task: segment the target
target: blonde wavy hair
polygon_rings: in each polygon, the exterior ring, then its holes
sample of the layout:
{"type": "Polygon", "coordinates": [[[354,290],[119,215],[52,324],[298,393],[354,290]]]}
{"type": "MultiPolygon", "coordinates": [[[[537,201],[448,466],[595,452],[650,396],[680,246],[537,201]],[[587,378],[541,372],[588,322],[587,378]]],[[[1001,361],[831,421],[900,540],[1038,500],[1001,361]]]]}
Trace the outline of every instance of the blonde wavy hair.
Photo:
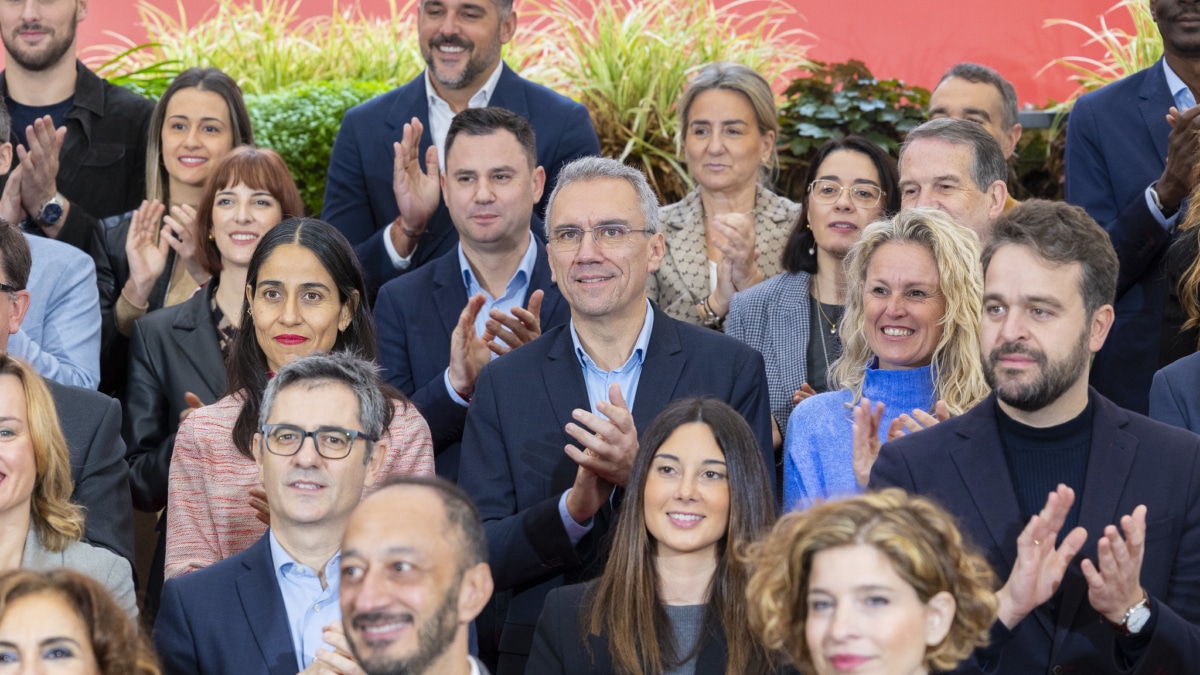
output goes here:
{"type": "Polygon", "coordinates": [[[750,626],[767,648],[783,652],[804,674],[815,673],[805,632],[808,609],[807,598],[813,559],[818,552],[845,546],[864,545],[874,546],[890,561],[898,575],[911,585],[922,603],[928,603],[938,592],[948,592],[957,604],[950,630],[940,644],[926,648],[925,665],[929,670],[948,671],[978,647],[985,646],[998,609],[993,587],[995,576],[986,560],[965,543],[951,516],[928,499],[908,495],[894,488],[842,500],[818,504],[807,510],[784,515],[766,538],[747,547],[742,556],[753,569],[747,588],[750,626]]]}
{"type": "Polygon", "coordinates": [[[35,456],[36,475],[31,502],[32,525],[37,531],[41,545],[51,552],[59,552],[82,538],[84,527],[84,515],[82,509],[69,501],[73,490],[69,450],[60,427],[59,418],[52,396],[45,382],[28,363],[7,354],[0,354],[0,375],[13,375],[22,383],[27,407],[28,432],[35,456]]]}
{"type": "Polygon", "coordinates": [[[979,239],[967,228],[959,225],[947,214],[931,208],[904,209],[891,219],[875,222],[867,227],[846,258],[848,285],[843,323],[843,353],[831,367],[831,387],[851,390],[853,404],[861,398],[866,368],[875,356],[866,339],[863,295],[870,261],[878,249],[887,243],[911,243],[921,245],[931,252],[938,270],[938,288],[945,301],[945,312],[939,323],[945,329],[932,354],[932,375],[936,398],[945,401],[951,415],[962,414],[990,393],[981,366],[979,333],[982,304],[983,282],[979,239]]]}

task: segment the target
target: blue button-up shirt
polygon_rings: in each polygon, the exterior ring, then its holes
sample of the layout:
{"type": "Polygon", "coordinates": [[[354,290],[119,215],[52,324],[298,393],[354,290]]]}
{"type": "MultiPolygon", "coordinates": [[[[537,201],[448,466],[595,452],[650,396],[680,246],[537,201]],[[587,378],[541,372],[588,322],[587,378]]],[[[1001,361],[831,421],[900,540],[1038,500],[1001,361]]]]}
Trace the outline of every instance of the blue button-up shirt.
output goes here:
{"type": "MultiPolygon", "coordinates": [[[[1168,88],[1171,93],[1177,109],[1181,112],[1195,105],[1196,101],[1193,93],[1183,80],[1171,69],[1164,57],[1162,65],[1168,88]]],[[[1162,227],[1169,229],[1177,223],[1180,214],[1185,209],[1182,207],[1168,219],[1158,208],[1151,193],[1154,183],[1144,192],[1150,212],[1162,227]]]]}
{"type": "Polygon", "coordinates": [[[287,621],[295,652],[296,660],[302,670],[314,661],[316,649],[321,648],[333,651],[333,647],[323,642],[323,627],[329,623],[341,620],[339,597],[340,577],[339,573],[340,551],[336,553],[326,565],[325,570],[326,587],[322,588],[321,581],[313,570],[294,561],[279,543],[272,530],[267,530],[277,582],[282,595],[287,616],[287,621]]]}
{"type": "MultiPolygon", "coordinates": [[[[500,297],[495,298],[482,287],[475,275],[463,251],[461,243],[456,248],[461,271],[468,299],[481,292],[485,297],[485,302],[477,316],[475,323],[476,335],[482,335],[486,329],[489,313],[493,308],[509,314],[514,307],[523,307],[526,300],[537,259],[536,241],[530,231],[528,247],[516,271],[500,297]]],[[[449,378],[449,368],[444,373],[444,384],[452,400],[464,407],[469,404],[451,386],[449,378]]]]}
{"type": "MultiPolygon", "coordinates": [[[[653,327],[654,316],[652,306],[647,299],[644,323],[630,356],[623,365],[612,371],[603,371],[584,350],[572,319],[569,328],[575,352],[583,371],[591,411],[601,417],[605,417],[597,408],[597,401],[604,401],[610,403],[609,390],[611,384],[616,383],[629,410],[633,409],[637,388],[653,327]]],[[[574,522],[566,506],[568,491],[564,492],[559,502],[560,517],[573,545],[591,530],[591,522],[585,525],[574,522]]]]}

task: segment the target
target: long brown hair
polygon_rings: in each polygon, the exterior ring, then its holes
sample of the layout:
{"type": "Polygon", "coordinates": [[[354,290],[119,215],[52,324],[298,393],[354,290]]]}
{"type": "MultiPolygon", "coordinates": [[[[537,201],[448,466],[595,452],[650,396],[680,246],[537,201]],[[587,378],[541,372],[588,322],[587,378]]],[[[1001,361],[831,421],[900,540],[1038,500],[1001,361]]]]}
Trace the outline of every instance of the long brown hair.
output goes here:
{"type": "Polygon", "coordinates": [[[692,656],[676,653],[672,630],[663,603],[655,559],[655,543],[645,524],[644,490],[654,454],[678,427],[692,422],[708,425],[725,456],[728,471],[730,509],[726,534],[718,545],[718,562],[711,581],[700,645],[723,630],[727,645],[726,675],[744,675],[769,671],[770,656],[747,630],[748,612],[744,591],[749,575],[744,565],[732,555],[734,549],[763,535],[773,525],[775,515],[770,478],[756,438],[746,421],[725,403],[711,399],[681,399],[668,405],[645,432],[633,467],[605,570],[586,596],[581,616],[583,632],[606,637],[615,674],[624,675],[656,675],[692,656]]]}

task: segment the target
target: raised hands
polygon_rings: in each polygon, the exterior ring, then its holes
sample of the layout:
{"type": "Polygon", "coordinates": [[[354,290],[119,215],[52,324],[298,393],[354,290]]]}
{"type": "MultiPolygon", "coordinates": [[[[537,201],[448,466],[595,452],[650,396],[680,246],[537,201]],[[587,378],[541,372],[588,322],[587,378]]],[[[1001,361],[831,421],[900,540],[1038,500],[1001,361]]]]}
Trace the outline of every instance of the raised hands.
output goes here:
{"type": "Polygon", "coordinates": [[[9,175],[3,193],[0,197],[0,216],[10,223],[16,225],[26,218],[26,213],[22,204],[21,186],[23,173],[22,169],[19,165],[9,175]]]}
{"type": "Polygon", "coordinates": [[[469,396],[473,394],[479,373],[492,357],[489,345],[493,336],[485,331],[484,337],[477,335],[475,329],[476,318],[486,300],[482,293],[478,293],[470,298],[461,313],[456,327],[451,337],[450,358],[448,373],[450,384],[460,396],[469,396]]]}
{"type": "Polygon", "coordinates": [[[333,651],[323,648],[316,649],[314,661],[299,675],[366,675],[354,659],[345,636],[343,625],[341,621],[335,621],[323,627],[322,640],[328,645],[334,648],[333,651]]]}
{"type": "Polygon", "coordinates": [[[436,145],[431,144],[425,154],[426,171],[420,171],[419,148],[424,128],[422,123],[415,117],[403,126],[402,141],[394,144],[393,189],[400,213],[400,227],[393,227],[391,235],[396,250],[407,256],[415,247],[415,241],[403,241],[410,236],[415,237],[423,233],[440,202],[439,160],[436,145]]]}
{"type": "Polygon", "coordinates": [[[129,278],[123,290],[123,294],[130,303],[138,307],[145,307],[154,284],[164,271],[167,263],[171,235],[167,235],[169,228],[160,225],[166,208],[159,200],[145,201],[133,212],[129,229],[125,243],[125,249],[129,267],[129,278]]]}
{"type": "Polygon", "coordinates": [[[853,467],[857,483],[864,487],[868,485],[871,470],[880,452],[879,430],[884,409],[884,403],[876,403],[873,408],[869,399],[863,396],[853,410],[853,467]]]}
{"type": "Polygon", "coordinates": [[[1192,187],[1194,159],[1200,151],[1200,106],[1194,106],[1182,112],[1171,106],[1166,119],[1172,128],[1168,141],[1168,150],[1164,170],[1156,186],[1156,191],[1165,207],[1174,208],[1190,193],[1192,187]]]}
{"type": "Polygon", "coordinates": [[[934,415],[923,410],[914,409],[911,414],[903,414],[896,418],[889,427],[888,441],[894,440],[905,435],[927,428],[950,418],[948,407],[942,399],[935,403],[934,415]]]}
{"type": "Polygon", "coordinates": [[[492,309],[489,314],[489,319],[486,323],[487,332],[501,341],[487,340],[487,347],[497,355],[502,355],[541,336],[540,323],[540,311],[545,291],[538,289],[531,294],[528,304],[528,308],[514,307],[510,314],[497,309],[492,309]]]}
{"type": "Polygon", "coordinates": [[[1097,563],[1087,560],[1082,561],[1081,568],[1087,581],[1089,602],[1096,611],[1112,623],[1117,624],[1122,622],[1127,611],[1147,596],[1140,583],[1140,572],[1143,559],[1146,530],[1147,507],[1139,504],[1131,515],[1124,515],[1120,521],[1120,533],[1115,525],[1105,527],[1104,535],[1097,541],[1097,563]]]}
{"type": "Polygon", "coordinates": [[[755,219],[753,213],[721,213],[713,216],[711,220],[713,245],[720,251],[724,260],[731,262],[731,277],[735,291],[740,291],[760,282],[764,276],[757,266],[758,253],[756,249],[755,219]]]}
{"type": "Polygon", "coordinates": [[[609,389],[609,397],[612,402],[598,401],[596,407],[607,419],[584,409],[575,409],[572,414],[577,423],[568,423],[564,430],[584,448],[571,444],[565,446],[566,453],[578,464],[610,483],[623,486],[627,483],[638,447],[638,437],[632,414],[628,408],[618,385],[614,382],[609,389]]]}
{"type": "Polygon", "coordinates": [[[1086,541],[1087,533],[1081,526],[1071,531],[1056,549],[1057,538],[1075,500],[1075,492],[1061,483],[1055,491],[1049,494],[1046,504],[1040,514],[1034,515],[1017,539],[1017,560],[1007,581],[997,593],[998,617],[1010,630],[1037,607],[1050,599],[1056,591],[1070,562],[1086,541]]]}
{"type": "MultiPolygon", "coordinates": [[[[42,206],[57,195],[56,178],[59,166],[59,154],[67,131],[65,126],[56,129],[49,115],[35,120],[33,124],[26,127],[26,140],[28,147],[18,145],[16,149],[23,173],[21,181],[21,200],[24,211],[36,217],[40,212],[42,206]]],[[[61,218],[54,226],[41,224],[43,230],[48,237],[57,237],[64,223],[61,218]]],[[[64,212],[68,206],[64,204],[64,212]]]]}
{"type": "Polygon", "coordinates": [[[189,205],[172,205],[169,214],[163,218],[163,227],[160,234],[160,239],[165,239],[170,247],[174,249],[179,259],[185,266],[193,280],[199,285],[208,281],[210,275],[202,259],[203,248],[199,238],[199,230],[196,220],[197,210],[189,205]]]}

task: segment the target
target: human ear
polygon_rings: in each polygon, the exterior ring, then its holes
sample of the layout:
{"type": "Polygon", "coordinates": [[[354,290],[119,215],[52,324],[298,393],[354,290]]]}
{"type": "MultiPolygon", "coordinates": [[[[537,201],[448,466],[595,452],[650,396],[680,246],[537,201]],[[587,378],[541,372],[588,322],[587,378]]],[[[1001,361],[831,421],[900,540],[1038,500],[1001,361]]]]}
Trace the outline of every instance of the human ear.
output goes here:
{"type": "Polygon", "coordinates": [[[943,591],[934,595],[926,604],[926,645],[933,648],[943,642],[948,634],[952,625],[957,606],[954,598],[948,591],[943,591]]]}

